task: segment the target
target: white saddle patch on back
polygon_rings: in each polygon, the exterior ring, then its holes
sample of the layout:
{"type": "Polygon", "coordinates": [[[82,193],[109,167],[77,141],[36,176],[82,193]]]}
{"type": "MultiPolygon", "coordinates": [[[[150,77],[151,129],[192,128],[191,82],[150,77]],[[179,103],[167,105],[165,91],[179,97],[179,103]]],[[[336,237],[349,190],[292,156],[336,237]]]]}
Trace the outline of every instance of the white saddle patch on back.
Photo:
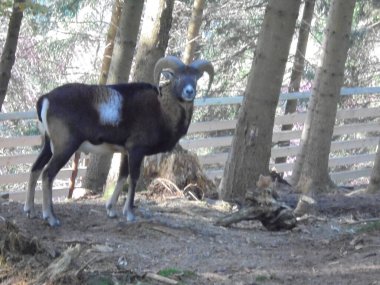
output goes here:
{"type": "Polygon", "coordinates": [[[109,125],[116,126],[120,123],[121,119],[122,103],[123,99],[120,93],[112,88],[108,88],[108,92],[110,93],[106,101],[101,102],[98,106],[98,107],[100,122],[105,125],[109,125]]]}

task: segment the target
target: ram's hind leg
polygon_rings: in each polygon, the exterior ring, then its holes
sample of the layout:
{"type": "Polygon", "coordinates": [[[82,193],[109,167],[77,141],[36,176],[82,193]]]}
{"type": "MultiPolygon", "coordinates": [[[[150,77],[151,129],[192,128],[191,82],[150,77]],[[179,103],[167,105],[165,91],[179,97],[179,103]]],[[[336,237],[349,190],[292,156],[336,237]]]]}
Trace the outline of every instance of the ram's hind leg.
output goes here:
{"type": "Polygon", "coordinates": [[[34,218],[36,215],[34,207],[35,188],[36,188],[37,181],[44,167],[48,163],[52,156],[49,136],[45,135],[43,147],[37,159],[34,163],[31,169],[26,197],[26,200],[24,206],[24,211],[29,218],[34,218]]]}
{"type": "Polygon", "coordinates": [[[54,179],[60,170],[68,161],[78,148],[80,144],[72,141],[71,141],[66,144],[60,144],[59,147],[54,147],[53,155],[51,159],[45,168],[42,174],[43,203],[42,205],[43,215],[43,219],[47,220],[50,226],[60,226],[60,221],[56,217],[54,213],[52,199],[52,191],[53,183],[54,179]]]}

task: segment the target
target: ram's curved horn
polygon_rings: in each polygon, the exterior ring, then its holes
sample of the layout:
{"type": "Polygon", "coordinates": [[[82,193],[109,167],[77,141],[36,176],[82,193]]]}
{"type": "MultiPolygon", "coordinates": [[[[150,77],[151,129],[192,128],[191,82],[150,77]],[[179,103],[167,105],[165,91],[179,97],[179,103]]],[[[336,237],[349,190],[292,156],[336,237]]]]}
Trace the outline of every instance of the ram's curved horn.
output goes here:
{"type": "Polygon", "coordinates": [[[189,66],[190,66],[197,69],[200,73],[202,76],[203,72],[207,72],[209,75],[209,81],[208,88],[206,92],[206,94],[207,94],[211,87],[212,81],[213,83],[214,73],[214,69],[212,63],[206,60],[203,60],[199,59],[201,60],[196,60],[192,62],[189,66]]]}
{"type": "Polygon", "coordinates": [[[170,69],[175,73],[177,73],[180,69],[184,69],[185,65],[181,60],[174,56],[167,56],[165,57],[160,59],[156,62],[154,70],[154,82],[158,87],[160,76],[160,75],[163,69],[170,69]]]}

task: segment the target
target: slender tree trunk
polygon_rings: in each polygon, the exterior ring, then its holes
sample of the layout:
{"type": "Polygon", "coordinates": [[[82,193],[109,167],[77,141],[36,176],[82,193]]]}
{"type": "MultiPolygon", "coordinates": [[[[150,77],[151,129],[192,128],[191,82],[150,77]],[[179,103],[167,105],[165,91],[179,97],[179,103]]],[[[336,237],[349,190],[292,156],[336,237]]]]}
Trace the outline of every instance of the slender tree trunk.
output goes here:
{"type": "Polygon", "coordinates": [[[116,35],[119,25],[121,13],[122,9],[120,0],[115,0],[112,10],[112,13],[111,20],[107,34],[106,42],[106,46],[103,55],[103,59],[101,68],[101,72],[99,80],[99,84],[105,84],[107,83],[108,75],[111,63],[112,55],[113,55],[114,45],[116,35]]]}
{"type": "Polygon", "coordinates": [[[144,5],[144,1],[124,0],[124,5],[116,38],[115,43],[110,70],[107,82],[109,84],[124,83],[128,83],[135,50],[137,43],[137,39],[140,28],[141,17],[144,5]]]}
{"type": "Polygon", "coordinates": [[[285,1],[281,0],[270,0],[267,6],[254,58],[249,76],[244,98],[240,111],[236,130],[228,160],[224,171],[224,175],[219,191],[222,198],[227,200],[243,198],[247,189],[256,183],[260,174],[268,174],[272,140],[272,136],[275,114],[290,46],[294,31],[300,5],[300,0],[285,1]]]}
{"type": "Polygon", "coordinates": [[[380,193],[380,140],[378,144],[378,145],[373,169],[371,174],[369,186],[368,185],[367,191],[370,193],[380,193]]]}
{"type": "Polygon", "coordinates": [[[0,64],[0,111],[1,111],[8,87],[9,82],[11,75],[11,71],[15,61],[15,57],[19,35],[21,25],[23,16],[23,11],[25,8],[25,0],[15,0],[13,6],[12,14],[9,22],[7,34],[1,57],[0,64]]]}
{"type": "MultiPolygon", "coordinates": [[[[143,8],[144,1],[124,0],[120,18],[119,26],[116,37],[113,52],[105,50],[103,65],[109,65],[109,72],[105,72],[103,68],[101,74],[100,84],[104,84],[105,75],[107,75],[107,84],[124,83],[128,82],[130,72],[135,48],[140,25],[141,16],[143,8]],[[109,57],[111,59],[110,63],[107,62],[109,57]]],[[[113,154],[91,154],[83,184],[84,188],[90,189],[94,192],[102,192],[106,183],[112,159],[113,154]]],[[[116,20],[118,16],[114,14],[112,16],[108,35],[111,37],[114,32],[115,22],[112,20],[116,20]]],[[[116,13],[121,13],[118,9],[114,7],[113,12],[116,13]]],[[[106,43],[110,46],[110,41],[106,43]]],[[[116,2],[114,6],[118,6],[116,2]]]]}
{"type": "MultiPolygon", "coordinates": [[[[315,4],[315,0],[306,0],[305,3],[299,33],[296,51],[290,79],[290,84],[288,90],[290,92],[298,92],[300,88],[301,81],[304,68],[306,50],[307,46],[311,23],[313,17],[313,13],[315,4]]],[[[287,100],[285,108],[285,114],[293,113],[296,111],[297,103],[297,99],[293,100],[287,100]]],[[[285,163],[287,158],[285,157],[279,157],[275,159],[275,163],[285,163]]],[[[282,127],[282,131],[292,130],[293,124],[283,125],[282,127]]],[[[279,146],[284,147],[289,146],[290,142],[288,140],[283,142],[279,142],[279,146]]]]}
{"type": "Polygon", "coordinates": [[[293,167],[292,174],[290,181],[291,185],[297,185],[299,180],[305,159],[306,155],[309,136],[311,126],[311,122],[312,122],[315,109],[319,98],[316,96],[311,96],[309,101],[307,114],[303,127],[301,135],[299,150],[296,157],[296,160],[293,167]]]}
{"type": "Polygon", "coordinates": [[[106,182],[111,164],[113,154],[90,154],[89,161],[86,169],[86,173],[83,179],[83,188],[90,189],[94,193],[102,193],[106,182]]]}
{"type": "MultiPolygon", "coordinates": [[[[101,155],[91,154],[89,159],[89,163],[87,166],[86,174],[83,181],[83,187],[87,189],[91,189],[93,192],[100,193],[103,189],[104,184],[107,178],[108,173],[111,161],[112,155],[101,155]]],[[[100,77],[99,80],[99,84],[106,84],[107,82],[112,57],[114,48],[114,43],[120,20],[122,8],[121,5],[120,0],[115,0],[112,10],[111,22],[107,34],[106,43],[106,47],[104,51],[100,77]]]]}
{"type": "Polygon", "coordinates": [[[199,37],[199,33],[202,22],[203,11],[205,4],[205,0],[194,0],[193,11],[192,9],[192,14],[188,28],[187,39],[186,45],[183,57],[183,61],[186,65],[192,62],[194,58],[195,51],[197,47],[197,38],[199,37]]]}
{"type": "MultiPolygon", "coordinates": [[[[205,0],[194,0],[192,15],[188,27],[185,51],[183,55],[183,62],[186,64],[190,64],[194,59],[197,46],[197,38],[199,37],[199,33],[202,22],[203,11],[205,6],[205,0]]],[[[181,145],[177,143],[176,147],[171,151],[177,154],[180,155],[185,152],[184,151],[181,145]]],[[[159,161],[156,161],[157,165],[158,165],[159,161]]]]}
{"type": "Polygon", "coordinates": [[[174,0],[148,0],[146,6],[149,7],[145,13],[138,47],[135,62],[135,67],[133,75],[134,81],[141,82],[146,82],[153,83],[153,71],[155,64],[160,58],[164,56],[168,44],[169,36],[169,32],[171,28],[173,7],[174,5],[174,0]]]}
{"type": "MultiPolygon", "coordinates": [[[[133,74],[134,81],[154,83],[153,76],[153,71],[155,64],[160,58],[164,56],[167,48],[172,21],[172,15],[174,4],[174,0],[148,0],[146,6],[151,8],[144,13],[144,18],[139,43],[136,56],[134,73],[133,74]]],[[[144,174],[144,166],[155,161],[155,164],[158,160],[158,155],[153,155],[155,156],[146,157],[140,171],[141,175],[136,187],[138,192],[139,191],[146,188],[146,178],[144,174]]]]}
{"type": "MultiPolygon", "coordinates": [[[[183,149],[178,142],[174,149],[169,153],[154,155],[145,158],[143,174],[138,184],[138,189],[144,189],[152,180],[158,176],[163,177],[167,177],[181,189],[185,187],[190,183],[195,184],[202,189],[206,196],[215,194],[215,188],[212,182],[203,174],[197,159],[194,159],[194,155],[183,149]]],[[[187,41],[186,49],[183,56],[183,62],[187,64],[193,61],[195,51],[199,32],[202,21],[202,17],[205,1],[203,0],[194,0],[192,15],[188,28],[187,41]]]]}
{"type": "Polygon", "coordinates": [[[323,47],[323,53],[320,67],[318,69],[316,77],[313,86],[312,97],[315,97],[314,102],[314,110],[309,109],[308,113],[312,111],[310,131],[306,146],[306,154],[301,173],[300,178],[297,185],[297,189],[305,193],[315,193],[327,191],[333,186],[328,170],[328,162],[334,125],[337,110],[337,106],[344,77],[344,68],[350,41],[350,35],[352,19],[355,4],[355,0],[333,0],[330,7],[327,25],[323,47]]]}
{"type": "MultiPolygon", "coordinates": [[[[300,29],[295,60],[291,76],[291,83],[289,87],[289,92],[295,92],[299,91],[302,74],[304,67],[304,57],[306,53],[306,49],[307,45],[309,32],[315,4],[315,0],[307,0],[305,4],[302,21],[300,29]]],[[[313,112],[309,112],[305,121],[300,141],[300,151],[297,156],[293,169],[290,181],[292,185],[296,185],[299,179],[305,155],[305,148],[301,146],[306,145],[311,123],[313,112]]],[[[288,100],[285,109],[285,114],[296,112],[297,100],[288,100]]],[[[315,109],[315,100],[310,99],[309,102],[309,109],[315,109]]],[[[294,125],[284,125],[281,130],[291,130],[294,125]]],[[[275,163],[281,163],[286,162],[286,158],[278,158],[275,163]]],[[[290,144],[287,140],[286,144],[282,144],[281,146],[286,146],[290,144]]]]}

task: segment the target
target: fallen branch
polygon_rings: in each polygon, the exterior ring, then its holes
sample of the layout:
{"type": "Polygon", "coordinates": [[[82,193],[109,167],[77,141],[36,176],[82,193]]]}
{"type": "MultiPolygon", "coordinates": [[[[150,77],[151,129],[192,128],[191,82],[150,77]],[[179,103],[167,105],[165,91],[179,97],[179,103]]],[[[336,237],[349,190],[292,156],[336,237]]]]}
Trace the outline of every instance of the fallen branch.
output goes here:
{"type": "Polygon", "coordinates": [[[178,238],[179,236],[179,235],[176,230],[175,230],[161,226],[152,226],[151,229],[155,230],[162,233],[172,236],[174,236],[178,238]]]}
{"type": "Polygon", "coordinates": [[[248,208],[243,208],[237,212],[233,213],[222,218],[216,221],[215,225],[227,227],[234,223],[237,223],[244,220],[252,220],[256,218],[263,213],[261,212],[259,213],[255,207],[246,207],[248,208]]]}
{"type": "Polygon", "coordinates": [[[172,284],[174,285],[178,284],[178,281],[162,276],[154,273],[149,272],[144,276],[154,280],[168,284],[172,284]]]}
{"type": "Polygon", "coordinates": [[[197,184],[196,184],[191,183],[187,185],[183,190],[184,195],[189,194],[195,201],[199,201],[203,199],[204,198],[204,194],[202,190],[199,188],[197,184]],[[201,198],[200,200],[190,189],[192,187],[198,187],[195,189],[199,189],[202,193],[201,198]]]}
{"type": "Polygon", "coordinates": [[[324,222],[328,221],[327,220],[327,218],[321,217],[319,217],[315,215],[304,214],[304,215],[300,216],[302,217],[297,217],[297,222],[302,222],[310,220],[314,220],[324,222]]]}
{"type": "Polygon", "coordinates": [[[64,251],[61,257],[59,258],[49,265],[47,269],[43,272],[41,274],[37,280],[36,284],[42,284],[46,282],[44,281],[49,281],[53,283],[56,278],[60,275],[69,270],[70,267],[72,263],[72,261],[77,259],[81,252],[81,247],[78,243],[75,247],[71,247],[64,251]]]}
{"type": "Polygon", "coordinates": [[[182,193],[182,192],[178,187],[176,184],[169,180],[164,178],[157,178],[154,180],[162,184],[165,188],[171,192],[173,192],[171,188],[167,185],[169,185],[177,191],[177,192],[182,193]]]}
{"type": "Polygon", "coordinates": [[[370,219],[366,219],[357,221],[347,221],[346,223],[351,225],[356,224],[358,224],[370,222],[375,222],[380,221],[380,218],[368,218],[370,219]]]}
{"type": "Polygon", "coordinates": [[[93,243],[85,240],[74,239],[68,240],[61,239],[57,240],[58,242],[72,244],[80,244],[93,245],[93,243]]]}
{"type": "Polygon", "coordinates": [[[82,273],[85,268],[96,260],[97,261],[101,259],[97,257],[99,256],[95,256],[93,257],[87,262],[83,265],[76,271],[75,276],[77,277],[82,273]]]}

